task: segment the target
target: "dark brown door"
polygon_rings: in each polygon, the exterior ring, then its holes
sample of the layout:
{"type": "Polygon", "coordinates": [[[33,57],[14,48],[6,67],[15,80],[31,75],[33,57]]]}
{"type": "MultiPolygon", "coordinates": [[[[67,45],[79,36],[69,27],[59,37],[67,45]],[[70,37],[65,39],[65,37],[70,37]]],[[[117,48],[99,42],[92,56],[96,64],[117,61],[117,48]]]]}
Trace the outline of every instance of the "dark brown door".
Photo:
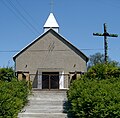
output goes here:
{"type": "Polygon", "coordinates": [[[59,89],[59,72],[43,72],[42,75],[42,89],[59,89]]]}

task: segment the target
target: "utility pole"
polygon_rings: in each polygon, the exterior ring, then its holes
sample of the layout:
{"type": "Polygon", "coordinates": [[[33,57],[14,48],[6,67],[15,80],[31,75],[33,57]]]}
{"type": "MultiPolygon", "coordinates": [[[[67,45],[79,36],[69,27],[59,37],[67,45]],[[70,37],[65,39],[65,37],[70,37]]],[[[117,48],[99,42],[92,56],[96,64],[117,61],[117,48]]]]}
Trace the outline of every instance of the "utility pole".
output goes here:
{"type": "Polygon", "coordinates": [[[108,42],[107,37],[118,37],[118,35],[116,34],[109,34],[107,31],[107,27],[105,22],[104,24],[104,33],[103,34],[99,33],[93,33],[94,36],[104,36],[104,49],[105,57],[104,60],[106,64],[108,61],[108,42]]]}

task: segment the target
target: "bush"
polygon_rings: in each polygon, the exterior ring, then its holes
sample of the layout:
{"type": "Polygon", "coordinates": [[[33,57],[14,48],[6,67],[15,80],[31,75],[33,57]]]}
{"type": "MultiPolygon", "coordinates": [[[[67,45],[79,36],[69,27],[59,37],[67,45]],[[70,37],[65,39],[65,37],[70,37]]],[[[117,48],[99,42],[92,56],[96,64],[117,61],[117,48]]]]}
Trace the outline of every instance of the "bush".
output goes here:
{"type": "Polygon", "coordinates": [[[0,68],[0,118],[17,118],[18,113],[23,107],[27,102],[28,90],[27,82],[25,81],[18,81],[17,78],[15,78],[13,69],[11,68],[0,68]]]}
{"type": "Polygon", "coordinates": [[[72,83],[68,92],[68,99],[71,103],[71,105],[70,112],[74,114],[74,117],[79,118],[116,118],[120,117],[120,68],[113,63],[109,63],[107,64],[97,64],[89,69],[88,72],[79,79],[76,80],[72,83]]]}
{"type": "Polygon", "coordinates": [[[0,81],[0,118],[13,118],[17,117],[18,112],[20,111],[27,101],[28,90],[27,85],[25,81],[21,81],[13,80],[10,82],[8,82],[0,81]]]}
{"type": "Polygon", "coordinates": [[[96,64],[96,65],[91,67],[88,71],[85,76],[90,79],[100,79],[98,80],[103,79],[110,79],[112,77],[116,77],[114,78],[119,77],[120,77],[120,67],[116,66],[114,63],[109,63],[107,64],[96,64]]]}
{"type": "Polygon", "coordinates": [[[9,68],[0,68],[0,80],[3,81],[9,81],[9,83],[12,79],[12,78],[16,77],[14,76],[14,72],[12,68],[13,67],[9,68]]]}
{"type": "Polygon", "coordinates": [[[85,79],[77,80],[73,82],[68,92],[68,99],[71,103],[71,105],[70,112],[74,114],[74,117],[79,118],[116,118],[120,117],[120,79],[112,78],[110,79],[103,80],[99,80],[93,79],[95,80],[85,79]]]}

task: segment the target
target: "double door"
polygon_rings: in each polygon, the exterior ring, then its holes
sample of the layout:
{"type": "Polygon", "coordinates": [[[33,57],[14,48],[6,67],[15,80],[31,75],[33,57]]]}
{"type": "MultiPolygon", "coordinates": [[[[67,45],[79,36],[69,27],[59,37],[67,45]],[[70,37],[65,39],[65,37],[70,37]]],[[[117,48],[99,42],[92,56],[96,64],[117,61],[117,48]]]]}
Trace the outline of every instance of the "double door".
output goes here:
{"type": "Polygon", "coordinates": [[[42,72],[42,89],[50,89],[48,90],[53,89],[59,89],[59,72],[42,72]]]}

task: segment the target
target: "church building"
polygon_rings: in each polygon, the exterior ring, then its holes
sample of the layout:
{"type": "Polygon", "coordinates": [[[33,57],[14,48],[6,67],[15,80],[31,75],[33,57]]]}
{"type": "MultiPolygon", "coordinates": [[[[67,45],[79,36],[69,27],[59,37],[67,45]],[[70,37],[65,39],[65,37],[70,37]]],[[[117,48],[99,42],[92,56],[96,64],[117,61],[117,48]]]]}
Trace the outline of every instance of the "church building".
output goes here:
{"type": "Polygon", "coordinates": [[[13,57],[13,59],[15,63],[15,68],[16,74],[19,80],[23,79],[30,80],[32,83],[32,87],[35,89],[44,89],[48,90],[55,89],[68,89],[72,79],[76,79],[80,74],[86,72],[87,70],[87,65],[88,57],[66,39],[59,33],[59,26],[53,14],[54,13],[50,13],[43,27],[44,28],[44,32],[38,37],[25,47],[13,57]]]}

